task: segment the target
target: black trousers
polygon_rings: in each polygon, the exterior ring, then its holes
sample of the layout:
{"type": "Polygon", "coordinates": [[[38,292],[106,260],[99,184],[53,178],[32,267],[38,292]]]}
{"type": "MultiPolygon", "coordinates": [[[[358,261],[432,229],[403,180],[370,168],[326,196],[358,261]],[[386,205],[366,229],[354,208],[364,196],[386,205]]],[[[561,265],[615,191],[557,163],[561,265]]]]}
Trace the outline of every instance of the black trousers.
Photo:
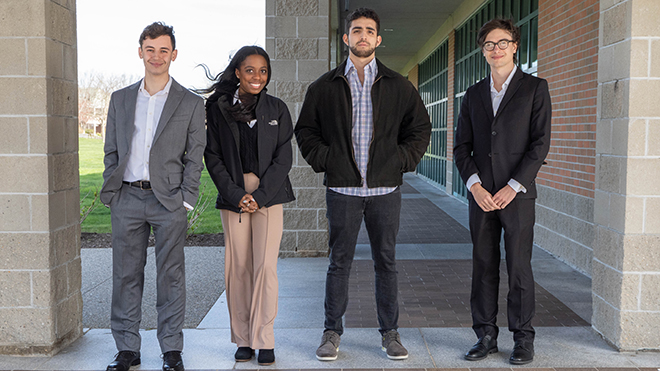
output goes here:
{"type": "Polygon", "coordinates": [[[533,230],[535,222],[535,200],[515,198],[505,209],[485,213],[470,196],[469,211],[470,232],[473,244],[473,263],[471,301],[471,307],[474,331],[479,339],[487,334],[497,339],[498,329],[496,322],[498,310],[498,299],[501,231],[504,230],[504,236],[509,292],[507,298],[507,314],[510,332],[513,332],[514,340],[533,343],[535,334],[531,321],[535,314],[535,287],[531,264],[533,240],[533,230]]]}
{"type": "Polygon", "coordinates": [[[327,215],[329,226],[330,264],[327,272],[325,298],[325,329],[334,331],[341,335],[343,334],[342,318],[346,311],[348,303],[349,278],[359,232],[363,218],[369,236],[375,273],[375,292],[379,330],[383,334],[387,331],[398,328],[399,307],[398,302],[398,288],[395,253],[396,239],[399,228],[401,201],[401,193],[399,187],[393,192],[385,195],[366,197],[361,197],[344,195],[328,189],[326,193],[327,215]]]}

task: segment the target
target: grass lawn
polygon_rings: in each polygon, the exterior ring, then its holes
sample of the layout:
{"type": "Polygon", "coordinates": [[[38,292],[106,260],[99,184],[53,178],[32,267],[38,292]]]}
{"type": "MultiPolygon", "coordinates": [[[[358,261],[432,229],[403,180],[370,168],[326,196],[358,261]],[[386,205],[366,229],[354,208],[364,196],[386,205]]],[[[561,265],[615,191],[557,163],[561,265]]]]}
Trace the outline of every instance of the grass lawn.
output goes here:
{"type": "MultiPolygon", "coordinates": [[[[79,160],[81,209],[86,210],[94,199],[95,192],[99,192],[103,183],[102,173],[104,169],[103,160],[103,141],[99,139],[79,138],[79,160]]],[[[199,205],[203,204],[208,198],[209,202],[207,209],[202,213],[197,227],[193,233],[198,234],[222,233],[220,212],[214,208],[217,191],[205,168],[202,172],[201,180],[199,205]]],[[[102,205],[99,200],[96,200],[96,207],[88,216],[81,226],[82,232],[97,233],[111,233],[110,210],[102,205]]]]}

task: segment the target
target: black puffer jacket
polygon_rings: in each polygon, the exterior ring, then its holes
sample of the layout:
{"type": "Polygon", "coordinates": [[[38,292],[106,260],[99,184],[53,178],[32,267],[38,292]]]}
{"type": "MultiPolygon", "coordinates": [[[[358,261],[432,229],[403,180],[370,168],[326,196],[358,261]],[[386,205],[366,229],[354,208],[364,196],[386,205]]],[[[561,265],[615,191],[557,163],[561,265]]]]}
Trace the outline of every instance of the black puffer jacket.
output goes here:
{"type": "MultiPolygon", "coordinates": [[[[374,127],[367,168],[367,183],[370,188],[379,187],[390,187],[402,185],[402,173],[415,170],[429,143],[431,128],[429,116],[419,94],[411,83],[399,74],[389,69],[377,60],[378,72],[371,91],[374,127]]],[[[325,172],[324,185],[331,187],[361,187],[364,181],[361,177],[354,156],[352,138],[352,102],[349,84],[344,74],[346,61],[337,68],[323,75],[309,86],[295,130],[296,138],[303,156],[316,172],[325,172]]]]}
{"type": "MultiPolygon", "coordinates": [[[[260,183],[259,188],[251,194],[260,207],[267,207],[295,200],[288,174],[292,165],[292,147],[290,142],[293,134],[293,128],[288,108],[283,101],[267,94],[265,88],[260,94],[255,111],[257,119],[259,174],[260,183]]],[[[242,197],[246,194],[239,150],[239,136],[238,125],[226,109],[229,105],[228,96],[224,95],[215,102],[207,102],[207,144],[204,156],[207,169],[219,192],[215,208],[239,212],[238,205],[242,197]]]]}

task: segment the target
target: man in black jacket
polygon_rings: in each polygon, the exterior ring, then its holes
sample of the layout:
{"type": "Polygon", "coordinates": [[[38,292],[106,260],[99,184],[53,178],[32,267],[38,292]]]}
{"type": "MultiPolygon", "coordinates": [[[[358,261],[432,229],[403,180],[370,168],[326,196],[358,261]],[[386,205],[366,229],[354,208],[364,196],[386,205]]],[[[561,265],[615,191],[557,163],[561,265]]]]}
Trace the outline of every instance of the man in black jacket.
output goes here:
{"type": "Polygon", "coordinates": [[[479,340],[464,356],[467,360],[476,361],[498,351],[497,344],[498,329],[497,325],[501,230],[505,231],[504,235],[509,288],[507,303],[508,324],[516,342],[509,363],[520,365],[533,361],[535,332],[531,324],[535,311],[534,282],[531,265],[536,192],[535,179],[549,150],[551,123],[551,104],[547,81],[524,73],[515,65],[515,54],[520,42],[520,31],[510,20],[494,19],[483,25],[478,34],[477,41],[490,68],[490,76],[468,88],[462,102],[455,139],[454,156],[458,170],[469,191],[469,220],[473,249],[473,266],[471,304],[473,328],[479,340]]]}
{"type": "Polygon", "coordinates": [[[326,281],[324,334],[316,355],[320,361],[336,360],[340,337],[343,332],[342,319],[347,307],[349,274],[354,255],[357,238],[363,217],[370,238],[372,254],[374,261],[377,310],[383,349],[390,359],[407,359],[408,353],[401,343],[397,330],[398,324],[397,274],[395,260],[395,248],[401,203],[402,173],[414,170],[428,146],[431,126],[428,114],[418,93],[410,82],[375,59],[375,49],[380,43],[378,15],[372,9],[360,8],[349,15],[343,40],[350,48],[349,58],[337,68],[323,75],[309,87],[295,130],[296,138],[303,156],[316,172],[325,172],[324,184],[328,187],[326,195],[329,230],[330,261],[326,281]]]}

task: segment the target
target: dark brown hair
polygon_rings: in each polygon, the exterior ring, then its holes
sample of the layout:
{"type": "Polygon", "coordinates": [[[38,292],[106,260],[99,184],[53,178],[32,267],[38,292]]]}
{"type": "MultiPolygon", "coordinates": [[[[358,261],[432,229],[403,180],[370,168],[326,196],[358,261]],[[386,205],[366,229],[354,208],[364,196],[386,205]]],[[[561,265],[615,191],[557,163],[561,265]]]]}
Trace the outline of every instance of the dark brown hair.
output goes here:
{"type": "Polygon", "coordinates": [[[169,26],[162,22],[155,22],[145,27],[140,36],[139,41],[140,46],[142,47],[143,41],[147,38],[151,39],[155,39],[161,36],[165,36],[166,35],[170,37],[172,46],[172,50],[176,50],[175,44],[175,40],[173,27],[169,26]]]}
{"type": "Polygon", "coordinates": [[[349,14],[346,18],[345,29],[345,33],[349,34],[352,21],[361,18],[366,18],[374,20],[376,24],[376,28],[377,34],[379,34],[380,28],[380,21],[379,17],[376,12],[372,9],[368,8],[358,8],[349,14]]]}
{"type": "Polygon", "coordinates": [[[477,45],[482,48],[486,38],[488,34],[492,31],[496,29],[500,29],[508,32],[511,36],[511,38],[516,45],[519,46],[521,37],[519,27],[517,27],[511,19],[496,18],[487,22],[482,26],[478,32],[477,37],[477,45]]]}

